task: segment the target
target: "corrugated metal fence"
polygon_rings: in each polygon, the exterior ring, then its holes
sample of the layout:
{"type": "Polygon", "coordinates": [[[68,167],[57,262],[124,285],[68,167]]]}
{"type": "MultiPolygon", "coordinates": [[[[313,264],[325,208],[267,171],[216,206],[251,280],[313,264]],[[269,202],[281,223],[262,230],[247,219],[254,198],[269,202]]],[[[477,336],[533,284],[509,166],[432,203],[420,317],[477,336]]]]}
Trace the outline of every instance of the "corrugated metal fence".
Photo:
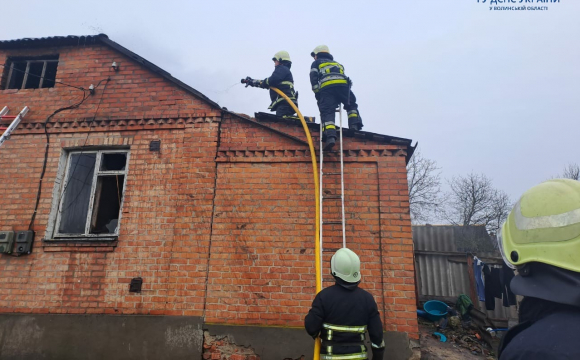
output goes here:
{"type": "MultiPolygon", "coordinates": [[[[473,238],[475,233],[485,234],[486,238],[480,239],[476,242],[491,240],[485,231],[481,233],[480,227],[471,227],[475,229],[454,226],[413,226],[413,236],[415,244],[415,256],[417,283],[417,289],[420,300],[438,299],[442,300],[453,301],[461,294],[470,295],[470,282],[467,258],[468,254],[472,251],[464,252],[458,250],[458,246],[465,244],[465,235],[467,230],[473,238]]],[[[479,310],[486,312],[489,319],[500,319],[504,320],[517,317],[516,307],[503,307],[502,299],[495,299],[495,310],[486,310],[484,302],[479,302],[479,310]]],[[[477,256],[489,266],[501,267],[502,259],[498,252],[476,252],[477,256]]],[[[478,299],[471,298],[474,302],[478,299]]]]}

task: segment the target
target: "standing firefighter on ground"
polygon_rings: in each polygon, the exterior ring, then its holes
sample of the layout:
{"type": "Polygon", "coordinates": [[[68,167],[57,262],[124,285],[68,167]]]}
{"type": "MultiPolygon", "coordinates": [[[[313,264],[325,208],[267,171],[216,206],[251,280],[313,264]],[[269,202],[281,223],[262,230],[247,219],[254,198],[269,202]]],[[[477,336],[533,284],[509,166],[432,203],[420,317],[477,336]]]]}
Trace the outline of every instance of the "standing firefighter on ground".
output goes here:
{"type": "Polygon", "coordinates": [[[351,90],[352,83],[349,78],[345,75],[343,66],[333,60],[333,56],[329,52],[329,48],[325,45],[320,45],[315,48],[311,55],[316,60],[311,64],[310,75],[310,81],[317,100],[321,116],[321,120],[323,127],[323,139],[325,143],[325,150],[329,150],[334,146],[337,136],[335,124],[335,111],[341,102],[343,105],[348,114],[348,124],[350,129],[357,130],[361,130],[363,126],[355,96],[351,90]]]}
{"type": "Polygon", "coordinates": [[[320,360],[363,359],[368,359],[367,349],[364,343],[366,330],[368,330],[372,347],[373,360],[382,360],[385,348],[382,324],[376,302],[371,294],[357,286],[361,281],[359,257],[352,251],[346,248],[341,248],[331,258],[331,272],[336,281],[335,285],[324,289],[316,295],[311,309],[305,319],[305,327],[308,334],[315,338],[319,336],[322,341],[320,360]]]}
{"type": "Polygon", "coordinates": [[[579,340],[580,326],[580,182],[568,179],[555,179],[540,184],[525,192],[513,208],[498,235],[499,247],[507,265],[518,269],[518,275],[511,280],[511,289],[515,294],[524,296],[519,308],[519,324],[508,331],[504,336],[499,348],[499,360],[517,360],[580,359],[580,344],[579,340]]]}
{"type": "MultiPolygon", "coordinates": [[[[242,83],[244,83],[248,86],[259,87],[267,89],[274,87],[280,89],[298,108],[298,104],[297,100],[298,96],[294,89],[294,83],[292,74],[290,70],[292,63],[288,52],[284,51],[278,51],[272,59],[274,61],[275,67],[274,71],[271,76],[263,80],[255,80],[249,77],[242,79],[242,83]]],[[[277,116],[286,117],[292,117],[295,113],[294,109],[287,103],[285,99],[272,90],[270,90],[270,97],[272,102],[269,107],[269,111],[275,111],[277,116]]]]}

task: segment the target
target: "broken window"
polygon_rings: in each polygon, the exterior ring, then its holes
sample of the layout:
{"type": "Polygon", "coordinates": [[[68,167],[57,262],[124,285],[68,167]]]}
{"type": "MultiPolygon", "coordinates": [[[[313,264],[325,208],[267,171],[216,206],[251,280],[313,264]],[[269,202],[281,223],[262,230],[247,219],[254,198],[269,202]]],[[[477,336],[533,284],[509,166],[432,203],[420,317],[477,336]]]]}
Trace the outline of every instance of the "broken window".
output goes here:
{"type": "Polygon", "coordinates": [[[95,151],[71,152],[68,156],[65,180],[59,203],[59,212],[57,218],[57,228],[59,236],[87,236],[103,234],[107,235],[118,234],[118,224],[123,201],[123,196],[127,171],[128,151],[101,150],[95,151]]]}
{"type": "Polygon", "coordinates": [[[3,85],[3,89],[24,89],[47,88],[54,87],[58,63],[58,55],[33,58],[25,58],[15,57],[9,58],[6,64],[4,77],[6,80],[3,85]]]}

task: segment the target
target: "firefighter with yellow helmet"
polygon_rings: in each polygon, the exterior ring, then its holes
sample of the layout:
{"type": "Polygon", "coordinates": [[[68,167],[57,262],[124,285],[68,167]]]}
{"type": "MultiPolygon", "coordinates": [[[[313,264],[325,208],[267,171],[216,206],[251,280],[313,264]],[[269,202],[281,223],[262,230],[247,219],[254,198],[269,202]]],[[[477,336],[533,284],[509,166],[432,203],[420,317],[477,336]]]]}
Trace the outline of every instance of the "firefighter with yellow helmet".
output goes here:
{"type": "Polygon", "coordinates": [[[352,83],[345,73],[343,65],[335,61],[329,50],[328,46],[324,45],[318,45],[310,55],[315,59],[311,66],[310,73],[310,81],[317,100],[321,116],[321,120],[323,127],[323,139],[325,143],[324,149],[329,150],[333,147],[336,141],[337,135],[335,123],[335,109],[342,103],[348,115],[348,124],[350,129],[355,130],[361,130],[363,126],[355,96],[351,89],[352,83]]]}
{"type": "Polygon", "coordinates": [[[508,331],[502,340],[499,350],[499,360],[525,359],[530,360],[567,359],[580,359],[580,301],[580,182],[568,179],[556,179],[544,182],[526,191],[511,211],[498,236],[499,247],[504,259],[509,266],[517,269],[518,273],[511,282],[511,289],[515,294],[524,296],[519,308],[519,324],[508,331]]]}
{"type": "MultiPolygon", "coordinates": [[[[274,62],[275,68],[271,76],[263,80],[255,80],[249,77],[242,79],[242,82],[248,86],[259,87],[267,89],[274,87],[282,91],[298,108],[298,94],[294,89],[294,83],[292,74],[290,70],[292,64],[289,53],[286,51],[280,51],[276,53],[272,59],[274,62]]],[[[271,111],[275,111],[277,116],[286,117],[292,117],[295,113],[294,109],[287,103],[285,99],[272,90],[270,90],[271,103],[268,109],[271,111]]]]}
{"type": "Polygon", "coordinates": [[[305,319],[305,328],[309,335],[315,338],[319,336],[322,340],[320,358],[322,360],[361,359],[368,359],[368,350],[364,344],[365,334],[368,331],[371,342],[372,360],[382,360],[384,355],[385,347],[382,324],[376,302],[370,293],[358,287],[361,281],[360,260],[356,253],[347,248],[337,250],[331,259],[331,273],[336,282],[334,286],[327,287],[317,294],[305,319]]]}

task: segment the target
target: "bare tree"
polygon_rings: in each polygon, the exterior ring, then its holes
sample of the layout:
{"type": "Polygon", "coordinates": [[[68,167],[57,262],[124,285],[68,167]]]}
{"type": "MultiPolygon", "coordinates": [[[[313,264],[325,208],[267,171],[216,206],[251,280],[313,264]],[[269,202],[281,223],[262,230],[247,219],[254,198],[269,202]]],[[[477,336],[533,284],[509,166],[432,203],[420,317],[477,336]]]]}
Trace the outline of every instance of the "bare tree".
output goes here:
{"type": "Polygon", "coordinates": [[[449,183],[450,191],[447,195],[449,206],[443,214],[446,219],[454,224],[467,225],[484,225],[490,232],[496,232],[505,220],[511,208],[511,201],[508,195],[504,192],[494,188],[491,180],[483,174],[476,174],[472,173],[465,176],[454,177],[449,183]]]}
{"type": "Polygon", "coordinates": [[[558,177],[565,178],[576,180],[580,180],[580,166],[577,164],[569,164],[564,170],[562,175],[558,177]]]}
{"type": "Polygon", "coordinates": [[[420,151],[415,151],[407,166],[407,172],[410,208],[411,217],[413,222],[420,222],[427,221],[430,217],[437,209],[441,203],[440,195],[441,191],[440,188],[441,182],[439,169],[435,161],[423,157],[420,151]]]}
{"type": "Polygon", "coordinates": [[[487,226],[488,230],[493,234],[497,234],[501,227],[503,223],[507,218],[512,208],[513,204],[508,194],[501,190],[496,190],[495,196],[493,200],[492,209],[492,214],[493,214],[491,222],[487,226]]]}

